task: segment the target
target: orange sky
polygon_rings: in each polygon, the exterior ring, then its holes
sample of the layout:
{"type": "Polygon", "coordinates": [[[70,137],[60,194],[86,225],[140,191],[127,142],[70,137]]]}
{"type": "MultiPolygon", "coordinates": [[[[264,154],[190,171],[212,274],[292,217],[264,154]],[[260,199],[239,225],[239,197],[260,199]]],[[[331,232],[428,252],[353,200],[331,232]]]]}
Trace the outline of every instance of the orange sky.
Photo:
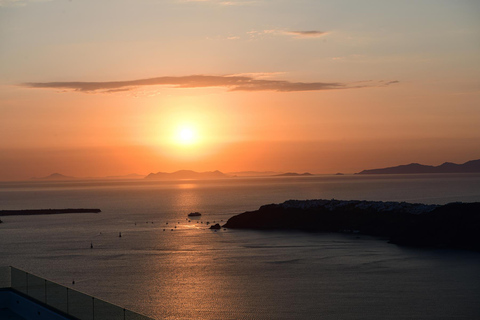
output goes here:
{"type": "Polygon", "coordinates": [[[422,1],[421,5],[395,1],[368,1],[361,6],[356,2],[276,1],[119,1],[115,8],[93,1],[72,2],[56,1],[0,1],[0,180],[17,180],[59,172],[69,176],[88,177],[189,169],[200,171],[307,171],[315,173],[357,172],[365,169],[417,162],[436,165],[446,161],[461,163],[480,158],[480,6],[473,1],[451,2],[422,1]],[[191,131],[191,141],[182,141],[178,136],[181,129],[191,131]]]}

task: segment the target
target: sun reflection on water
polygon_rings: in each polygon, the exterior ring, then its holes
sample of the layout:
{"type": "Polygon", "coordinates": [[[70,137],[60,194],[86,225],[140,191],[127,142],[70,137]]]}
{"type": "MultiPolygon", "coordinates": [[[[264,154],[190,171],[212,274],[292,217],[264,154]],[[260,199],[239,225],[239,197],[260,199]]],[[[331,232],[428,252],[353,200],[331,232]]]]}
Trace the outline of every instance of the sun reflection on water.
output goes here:
{"type": "Polygon", "coordinates": [[[200,229],[180,229],[175,232],[158,234],[157,241],[163,242],[167,239],[169,249],[167,253],[158,256],[156,266],[150,266],[157,270],[157,277],[151,280],[156,290],[150,292],[149,300],[152,307],[149,311],[163,319],[218,319],[216,310],[221,306],[222,311],[222,318],[232,310],[236,309],[238,303],[229,288],[236,287],[231,281],[231,277],[227,276],[230,271],[227,264],[223,263],[225,253],[223,249],[218,246],[218,242],[224,235],[220,232],[214,232],[204,227],[200,229]]]}
{"type": "Polygon", "coordinates": [[[198,185],[194,183],[180,183],[176,185],[177,187],[177,189],[185,190],[188,189],[194,189],[198,187],[198,185]]]}

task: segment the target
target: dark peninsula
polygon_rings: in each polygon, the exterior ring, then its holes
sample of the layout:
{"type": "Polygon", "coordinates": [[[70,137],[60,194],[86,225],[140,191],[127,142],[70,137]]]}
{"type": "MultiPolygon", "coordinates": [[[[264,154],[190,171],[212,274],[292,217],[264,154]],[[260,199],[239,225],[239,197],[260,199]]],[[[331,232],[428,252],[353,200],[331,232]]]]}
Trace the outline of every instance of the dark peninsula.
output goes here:
{"type": "Polygon", "coordinates": [[[102,211],[99,209],[89,209],[85,208],[73,209],[70,208],[66,209],[42,209],[20,210],[0,210],[0,216],[4,216],[25,215],[46,215],[58,214],[81,213],[98,213],[102,211]]]}
{"type": "Polygon", "coordinates": [[[424,165],[416,163],[412,163],[407,165],[403,165],[378,169],[364,170],[356,174],[414,174],[437,173],[480,173],[480,160],[475,160],[469,161],[463,164],[457,164],[449,162],[446,162],[438,166],[424,165]]]}
{"type": "Polygon", "coordinates": [[[392,243],[400,245],[436,247],[475,250],[480,252],[480,203],[452,203],[444,205],[430,205],[399,202],[323,200],[290,200],[280,204],[273,204],[262,206],[257,210],[240,214],[230,218],[223,227],[234,229],[285,230],[300,230],[314,232],[331,232],[354,233],[376,236],[387,238],[392,243]]]}

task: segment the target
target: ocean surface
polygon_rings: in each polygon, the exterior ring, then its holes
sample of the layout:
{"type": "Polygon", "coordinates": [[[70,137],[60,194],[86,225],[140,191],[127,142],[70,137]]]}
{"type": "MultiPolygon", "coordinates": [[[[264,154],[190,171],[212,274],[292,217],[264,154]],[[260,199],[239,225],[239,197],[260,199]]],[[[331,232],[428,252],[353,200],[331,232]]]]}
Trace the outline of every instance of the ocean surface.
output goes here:
{"type": "Polygon", "coordinates": [[[56,181],[0,182],[0,209],[79,208],[100,208],[102,213],[2,217],[4,223],[0,224],[0,265],[11,265],[75,289],[158,319],[480,319],[480,253],[475,252],[401,247],[387,243],[385,239],[353,235],[294,232],[231,230],[209,231],[205,223],[223,223],[234,214],[257,209],[261,205],[295,199],[324,199],[402,201],[431,204],[480,201],[480,174],[448,175],[336,176],[240,178],[206,181],[56,181]],[[202,217],[188,220],[187,213],[201,211],[202,217]]]}

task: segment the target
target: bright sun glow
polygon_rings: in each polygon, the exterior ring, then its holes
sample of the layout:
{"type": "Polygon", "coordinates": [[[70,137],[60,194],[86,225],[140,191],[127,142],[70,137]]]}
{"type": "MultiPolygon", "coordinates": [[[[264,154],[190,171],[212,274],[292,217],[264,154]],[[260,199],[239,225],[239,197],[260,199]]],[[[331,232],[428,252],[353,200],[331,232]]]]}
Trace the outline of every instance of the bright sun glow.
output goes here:
{"type": "Polygon", "coordinates": [[[197,135],[195,130],[191,127],[182,127],[178,129],[177,136],[177,142],[181,144],[192,144],[196,142],[197,140],[197,135]]]}

